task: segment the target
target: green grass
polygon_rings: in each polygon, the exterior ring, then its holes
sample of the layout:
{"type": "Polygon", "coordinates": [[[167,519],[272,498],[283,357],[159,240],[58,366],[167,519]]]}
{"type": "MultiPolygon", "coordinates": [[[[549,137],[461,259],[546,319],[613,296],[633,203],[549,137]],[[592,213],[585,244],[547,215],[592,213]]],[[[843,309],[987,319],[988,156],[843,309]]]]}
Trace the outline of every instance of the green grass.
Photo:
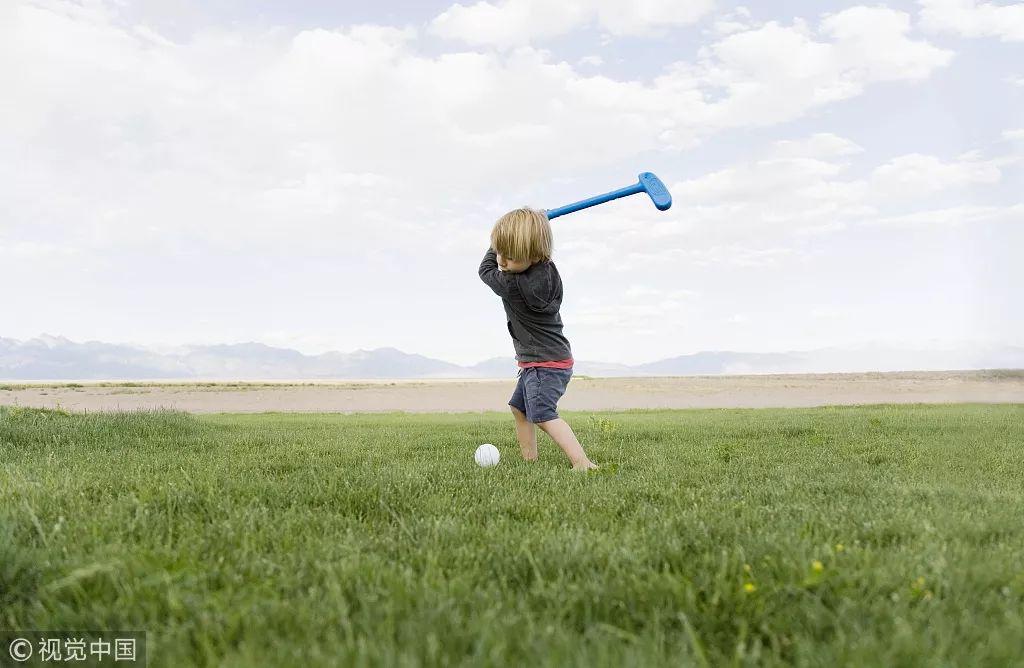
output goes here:
{"type": "Polygon", "coordinates": [[[502,414],[226,415],[196,417],[178,413],[78,414],[16,408],[0,409],[0,629],[148,629],[150,665],[720,665],[1011,665],[1024,656],[1024,405],[959,405],[762,410],[702,410],[564,414],[604,472],[578,475],[545,436],[538,465],[520,460],[510,417],[502,414]],[[495,469],[477,469],[471,453],[483,441],[496,443],[504,459],[495,469]]]}

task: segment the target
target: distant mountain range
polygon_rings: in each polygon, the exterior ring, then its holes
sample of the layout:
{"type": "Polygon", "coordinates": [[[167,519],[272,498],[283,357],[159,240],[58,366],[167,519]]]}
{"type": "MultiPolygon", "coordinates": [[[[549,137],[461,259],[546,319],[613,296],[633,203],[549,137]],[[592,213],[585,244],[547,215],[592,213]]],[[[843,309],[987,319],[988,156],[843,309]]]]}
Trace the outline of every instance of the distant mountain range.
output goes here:
{"type": "MultiPolygon", "coordinates": [[[[388,348],[307,355],[291,349],[273,347],[258,343],[187,346],[171,352],[158,352],[141,347],[92,341],[80,343],[58,336],[45,335],[25,341],[0,338],[0,380],[197,379],[370,379],[393,378],[506,378],[517,374],[515,358],[492,358],[468,367],[388,348]]],[[[704,351],[637,365],[629,365],[577,360],[574,369],[576,375],[601,376],[662,376],[931,370],[1024,369],[1024,347],[965,343],[941,349],[912,349],[876,344],[853,347],[770,353],[704,351]]]]}

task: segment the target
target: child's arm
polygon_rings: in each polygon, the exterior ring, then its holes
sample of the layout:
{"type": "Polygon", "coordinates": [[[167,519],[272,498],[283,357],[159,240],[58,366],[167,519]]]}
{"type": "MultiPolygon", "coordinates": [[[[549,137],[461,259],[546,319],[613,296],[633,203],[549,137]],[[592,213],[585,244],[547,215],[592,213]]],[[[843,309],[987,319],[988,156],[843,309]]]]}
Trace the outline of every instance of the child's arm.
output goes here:
{"type": "Polygon", "coordinates": [[[489,248],[482,261],[479,267],[478,273],[482,281],[488,285],[497,295],[505,299],[509,299],[514,278],[506,273],[501,271],[498,267],[496,259],[496,253],[493,248],[489,248]]]}

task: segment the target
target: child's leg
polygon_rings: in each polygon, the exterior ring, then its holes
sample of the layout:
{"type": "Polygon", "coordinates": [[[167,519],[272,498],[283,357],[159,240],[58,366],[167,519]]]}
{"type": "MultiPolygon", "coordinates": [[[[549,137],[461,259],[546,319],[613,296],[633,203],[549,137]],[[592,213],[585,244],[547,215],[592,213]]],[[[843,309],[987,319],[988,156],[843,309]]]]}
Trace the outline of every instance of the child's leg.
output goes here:
{"type": "Polygon", "coordinates": [[[555,441],[569,458],[574,469],[584,470],[599,467],[590,461],[569,425],[561,417],[546,422],[538,423],[539,427],[555,441]]]}
{"type": "Polygon", "coordinates": [[[538,459],[538,450],[536,438],[536,430],[534,424],[528,421],[524,413],[513,406],[510,406],[516,421],[516,430],[518,439],[524,459],[528,461],[534,461],[538,459]]]}

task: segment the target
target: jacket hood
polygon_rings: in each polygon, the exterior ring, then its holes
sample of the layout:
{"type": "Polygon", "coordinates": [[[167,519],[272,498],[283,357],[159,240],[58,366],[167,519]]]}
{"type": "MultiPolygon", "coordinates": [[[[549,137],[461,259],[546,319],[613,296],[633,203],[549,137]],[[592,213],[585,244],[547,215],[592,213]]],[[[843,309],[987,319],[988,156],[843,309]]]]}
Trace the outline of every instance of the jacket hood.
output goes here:
{"type": "Polygon", "coordinates": [[[546,260],[532,266],[516,276],[519,288],[524,300],[530,309],[542,313],[554,313],[559,310],[563,294],[562,282],[556,268],[551,260],[546,260]]]}

